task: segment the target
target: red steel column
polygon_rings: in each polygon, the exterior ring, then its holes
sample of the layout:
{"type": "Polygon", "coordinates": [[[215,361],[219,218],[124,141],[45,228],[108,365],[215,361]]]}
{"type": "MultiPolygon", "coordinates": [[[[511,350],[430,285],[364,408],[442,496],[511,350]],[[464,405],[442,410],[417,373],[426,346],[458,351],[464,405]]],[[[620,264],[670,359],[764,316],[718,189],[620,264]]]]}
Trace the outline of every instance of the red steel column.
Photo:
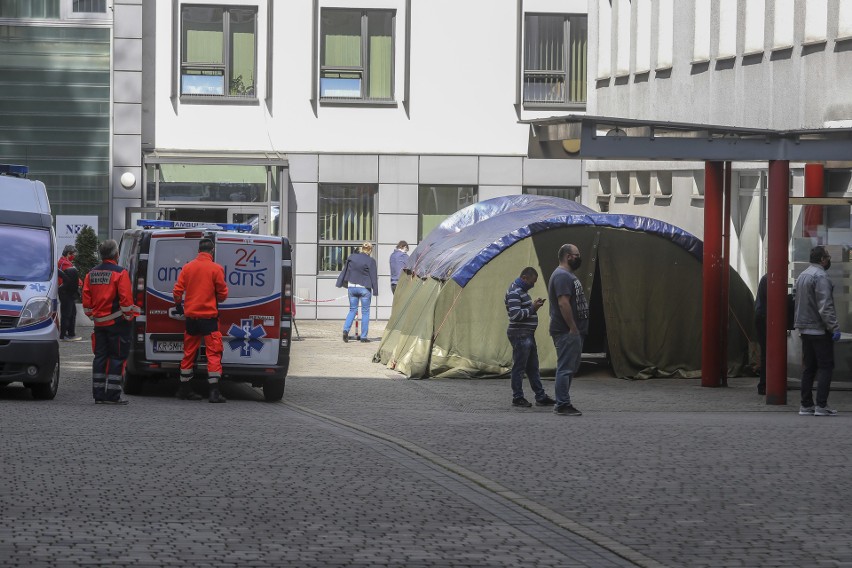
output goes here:
{"type": "MultiPolygon", "coordinates": [[[[824,197],[824,166],[821,164],[805,164],[805,176],[804,197],[824,197]]],[[[818,226],[823,223],[823,208],[820,206],[804,206],[804,236],[811,237],[817,236],[818,226]]]]}
{"type": "Polygon", "coordinates": [[[788,256],[789,228],[789,195],[790,181],[789,160],[775,160],[769,162],[768,205],[767,223],[768,227],[767,280],[767,333],[766,404],[783,405],[787,404],[787,356],[786,347],[788,256]]]}
{"type": "Polygon", "coordinates": [[[720,280],[720,372],[721,386],[728,386],[727,378],[728,344],[730,262],[730,242],[732,178],[732,171],[731,162],[727,160],[724,164],[724,209],[722,221],[722,258],[720,280]]]}
{"type": "Polygon", "coordinates": [[[719,387],[722,369],[721,358],[721,322],[720,289],[722,269],[722,207],[723,185],[723,163],[716,161],[705,161],[705,168],[703,272],[703,291],[702,317],[703,323],[702,346],[702,373],[701,386],[706,387],[719,387]]]}

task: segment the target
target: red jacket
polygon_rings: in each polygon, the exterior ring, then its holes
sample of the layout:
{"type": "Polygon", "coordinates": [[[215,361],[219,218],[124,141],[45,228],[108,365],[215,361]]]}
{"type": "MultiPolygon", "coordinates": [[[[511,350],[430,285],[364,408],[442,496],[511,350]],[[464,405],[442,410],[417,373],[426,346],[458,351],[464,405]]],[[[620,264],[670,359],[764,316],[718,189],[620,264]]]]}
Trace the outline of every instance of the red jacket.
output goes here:
{"type": "Polygon", "coordinates": [[[224,267],[214,262],[211,254],[201,251],[196,258],[185,265],[182,269],[173,290],[175,304],[183,302],[184,313],[186,317],[201,319],[218,317],[218,303],[227,299],[228,289],[224,275],[224,267]]]}
{"type": "Polygon", "coordinates": [[[94,321],[95,326],[109,326],[115,324],[117,319],[131,320],[139,314],[140,310],[133,302],[131,285],[128,273],[123,267],[117,265],[115,261],[108,259],[92,269],[86,276],[84,281],[82,301],[84,313],[94,321]]]}

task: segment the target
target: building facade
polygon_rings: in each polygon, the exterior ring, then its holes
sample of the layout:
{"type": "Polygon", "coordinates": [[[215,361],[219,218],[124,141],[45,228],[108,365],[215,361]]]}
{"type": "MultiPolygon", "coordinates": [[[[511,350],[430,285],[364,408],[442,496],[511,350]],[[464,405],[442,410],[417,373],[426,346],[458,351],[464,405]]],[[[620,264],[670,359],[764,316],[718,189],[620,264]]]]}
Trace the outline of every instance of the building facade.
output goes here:
{"type": "Polygon", "coordinates": [[[58,215],[97,215],[105,221],[99,226],[104,229],[109,215],[110,191],[112,82],[111,77],[112,47],[112,18],[105,0],[4,0],[0,5],[0,162],[28,164],[32,178],[41,179],[49,190],[53,214],[58,215]]]}
{"type": "Polygon", "coordinates": [[[255,224],[259,232],[288,236],[294,248],[295,293],[299,318],[340,318],[348,305],[344,291],[334,287],[345,257],[362,242],[373,242],[379,269],[379,296],[374,300],[373,317],[388,318],[391,305],[388,259],[397,242],[404,239],[413,247],[444,218],[466,205],[498,196],[530,192],[581,199],[587,187],[582,163],[526,159],[527,127],[518,120],[586,110],[587,4],[584,0],[501,0],[487,5],[436,0],[301,0],[295,3],[258,0],[150,2],[115,0],[113,34],[114,121],[109,226],[114,237],[140,217],[255,224]]]}
{"type": "MultiPolygon", "coordinates": [[[[596,39],[591,40],[589,114],[595,115],[783,130],[852,126],[852,16],[852,3],[841,0],[697,0],[686,3],[669,0],[606,0],[590,3],[590,28],[596,39]]],[[[634,213],[669,221],[701,237],[703,233],[704,163],[678,162],[591,161],[587,164],[590,182],[589,205],[602,210],[634,213]]],[[[765,269],[765,217],[767,176],[765,163],[732,163],[732,265],[754,290],[765,269]]],[[[792,207],[792,259],[799,262],[810,246],[820,241],[834,247],[852,244],[849,208],[825,210],[818,236],[804,234],[800,207],[792,207]]],[[[822,163],[823,195],[844,196],[850,192],[850,163],[822,163]]],[[[804,195],[805,164],[792,163],[792,195],[804,195]]]]}

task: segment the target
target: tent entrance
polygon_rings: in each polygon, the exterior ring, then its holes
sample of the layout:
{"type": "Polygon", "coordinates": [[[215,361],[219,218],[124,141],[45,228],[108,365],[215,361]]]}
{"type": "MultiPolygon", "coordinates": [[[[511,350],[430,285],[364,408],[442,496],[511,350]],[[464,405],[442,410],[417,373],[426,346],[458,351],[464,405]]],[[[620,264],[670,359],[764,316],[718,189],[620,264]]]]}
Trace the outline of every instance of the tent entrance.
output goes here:
{"type": "Polygon", "coordinates": [[[603,289],[599,263],[595,263],[594,280],[590,287],[589,306],[589,331],[583,347],[582,361],[587,362],[596,364],[601,368],[611,368],[607,336],[606,319],[604,313],[603,289]]]}

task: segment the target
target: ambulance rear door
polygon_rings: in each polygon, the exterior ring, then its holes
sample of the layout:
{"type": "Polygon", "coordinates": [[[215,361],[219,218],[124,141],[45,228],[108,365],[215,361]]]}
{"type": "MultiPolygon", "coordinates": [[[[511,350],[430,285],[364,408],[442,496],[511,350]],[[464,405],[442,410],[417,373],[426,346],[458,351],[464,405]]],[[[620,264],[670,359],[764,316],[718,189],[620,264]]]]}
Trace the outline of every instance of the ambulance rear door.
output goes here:
{"type": "Polygon", "coordinates": [[[228,299],[219,306],[219,322],[223,337],[222,365],[277,365],[279,356],[280,322],[282,307],[282,278],[281,263],[283,242],[281,238],[228,232],[230,233],[216,233],[215,241],[216,245],[215,260],[224,267],[226,280],[229,290],[228,299]]]}
{"type": "Polygon", "coordinates": [[[150,238],[146,284],[146,300],[145,304],[146,332],[145,351],[146,359],[153,361],[181,361],[185,324],[184,320],[175,318],[173,313],[174,303],[173,289],[177,281],[178,276],[184,265],[198,256],[198,244],[202,236],[201,231],[166,230],[152,232],[150,238]]]}

